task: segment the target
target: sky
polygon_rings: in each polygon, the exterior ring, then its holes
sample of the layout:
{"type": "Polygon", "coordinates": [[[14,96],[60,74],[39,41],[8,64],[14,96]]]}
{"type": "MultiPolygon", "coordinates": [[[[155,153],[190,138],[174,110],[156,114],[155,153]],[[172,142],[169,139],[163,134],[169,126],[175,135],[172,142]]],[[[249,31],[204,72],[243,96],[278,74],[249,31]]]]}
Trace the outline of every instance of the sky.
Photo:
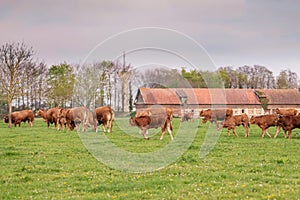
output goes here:
{"type": "Polygon", "coordinates": [[[200,68],[217,68],[223,66],[231,66],[235,68],[245,65],[261,65],[266,67],[276,75],[282,70],[289,69],[297,73],[300,77],[300,60],[299,56],[300,38],[300,1],[296,0],[187,0],[153,0],[149,1],[133,0],[116,0],[112,1],[96,0],[68,0],[62,1],[54,0],[48,1],[30,0],[26,1],[16,0],[0,0],[0,45],[10,42],[23,42],[35,49],[35,57],[49,65],[64,63],[83,63],[87,61],[118,58],[125,52],[130,52],[125,61],[133,66],[146,66],[150,63],[165,66],[183,67],[185,64],[200,68]]]}

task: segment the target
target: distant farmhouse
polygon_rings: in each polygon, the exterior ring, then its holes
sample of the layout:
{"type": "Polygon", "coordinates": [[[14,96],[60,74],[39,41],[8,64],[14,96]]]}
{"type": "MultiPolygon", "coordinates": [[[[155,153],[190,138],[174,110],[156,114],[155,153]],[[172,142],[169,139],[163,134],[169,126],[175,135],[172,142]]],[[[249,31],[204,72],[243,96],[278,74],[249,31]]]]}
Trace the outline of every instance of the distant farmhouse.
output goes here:
{"type": "Polygon", "coordinates": [[[267,113],[273,113],[274,109],[279,108],[295,108],[300,110],[300,93],[295,89],[232,89],[200,88],[139,88],[135,101],[135,106],[137,111],[145,109],[154,106],[172,107],[174,115],[179,117],[185,112],[194,112],[194,117],[198,117],[201,110],[206,109],[231,108],[233,109],[235,115],[245,113],[250,116],[257,115],[261,115],[267,113]]]}

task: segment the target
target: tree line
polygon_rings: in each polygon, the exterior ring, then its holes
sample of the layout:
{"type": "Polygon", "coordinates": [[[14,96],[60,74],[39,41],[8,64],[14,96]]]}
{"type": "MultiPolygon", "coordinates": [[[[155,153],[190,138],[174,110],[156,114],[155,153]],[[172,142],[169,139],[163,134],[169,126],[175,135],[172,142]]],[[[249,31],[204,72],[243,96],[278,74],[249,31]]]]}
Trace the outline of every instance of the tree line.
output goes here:
{"type": "Polygon", "coordinates": [[[282,70],[276,78],[271,71],[263,66],[257,65],[251,66],[245,65],[235,69],[231,66],[221,67],[214,71],[188,70],[186,68],[178,69],[164,69],[157,67],[152,67],[148,69],[136,69],[124,62],[112,61],[103,61],[92,63],[87,63],[82,65],[63,63],[49,67],[43,62],[41,62],[34,58],[34,49],[23,43],[6,43],[0,47],[0,99],[1,113],[11,112],[14,110],[30,109],[35,110],[39,109],[59,106],[64,108],[78,106],[86,106],[92,108],[105,105],[110,105],[117,111],[132,111],[134,102],[134,96],[139,87],[168,87],[172,88],[179,87],[209,88],[213,87],[238,88],[298,88],[298,75],[290,70],[282,70]]]}

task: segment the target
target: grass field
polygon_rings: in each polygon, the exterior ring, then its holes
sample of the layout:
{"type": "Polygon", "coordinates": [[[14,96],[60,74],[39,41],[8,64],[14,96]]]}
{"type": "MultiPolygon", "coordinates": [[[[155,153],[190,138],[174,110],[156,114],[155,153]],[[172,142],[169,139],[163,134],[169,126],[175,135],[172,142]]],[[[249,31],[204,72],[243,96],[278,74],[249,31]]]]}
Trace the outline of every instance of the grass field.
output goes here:
{"type": "MultiPolygon", "coordinates": [[[[105,136],[102,131],[96,133],[88,132],[83,135],[68,131],[57,131],[53,128],[47,129],[45,123],[37,119],[33,128],[29,128],[24,124],[20,127],[8,129],[6,124],[0,121],[0,136],[1,140],[0,153],[1,160],[0,173],[0,199],[300,199],[300,130],[294,130],[292,140],[284,139],[282,132],[277,139],[271,138],[261,139],[261,131],[255,125],[251,126],[249,138],[243,138],[243,127],[237,129],[239,137],[227,137],[227,130],[223,130],[214,147],[206,157],[200,158],[199,153],[209,126],[196,123],[185,123],[189,127],[198,126],[196,134],[186,152],[172,163],[156,171],[141,173],[131,173],[114,169],[98,161],[85,147],[82,141],[86,137],[94,137],[105,136]]],[[[167,133],[163,141],[159,141],[160,133],[150,132],[151,139],[147,141],[143,140],[136,128],[124,126],[129,121],[119,119],[120,129],[116,123],[111,134],[105,134],[110,141],[116,146],[127,151],[141,153],[154,152],[172,143],[167,133]],[[130,135],[123,133],[129,131],[130,135]]],[[[180,137],[179,129],[185,129],[180,124],[179,119],[174,119],[174,128],[175,140],[180,137]]],[[[270,132],[273,136],[276,129],[271,128],[270,132]]],[[[108,156],[111,149],[106,148],[108,156]]],[[[161,152],[162,157],[165,152],[161,152]]]]}

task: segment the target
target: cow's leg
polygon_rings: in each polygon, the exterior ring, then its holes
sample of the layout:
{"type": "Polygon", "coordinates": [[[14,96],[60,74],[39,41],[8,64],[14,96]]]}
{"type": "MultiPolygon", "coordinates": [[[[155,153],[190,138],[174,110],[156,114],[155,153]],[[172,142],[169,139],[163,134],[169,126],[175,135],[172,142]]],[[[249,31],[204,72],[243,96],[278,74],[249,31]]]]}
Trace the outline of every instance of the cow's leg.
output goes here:
{"type": "Polygon", "coordinates": [[[110,124],[110,120],[108,120],[106,124],[107,132],[110,133],[111,131],[110,124]]]}
{"type": "Polygon", "coordinates": [[[284,133],[284,138],[288,137],[287,136],[286,132],[288,131],[284,130],[283,129],[284,133]]]}
{"type": "MultiPolygon", "coordinates": [[[[276,132],[274,136],[275,139],[278,135],[280,131],[280,126],[276,126],[276,132]]],[[[284,132],[284,134],[285,134],[285,133],[284,132]]]]}
{"type": "Polygon", "coordinates": [[[248,124],[244,124],[245,133],[245,137],[248,137],[249,135],[249,129],[247,125],[248,124]]]}
{"type": "Polygon", "coordinates": [[[105,134],[106,132],[106,130],[105,123],[102,123],[102,129],[105,134]]]}
{"type": "Polygon", "coordinates": [[[292,130],[288,130],[288,139],[291,139],[292,137],[292,130]]]}
{"type": "Polygon", "coordinates": [[[160,139],[161,141],[164,137],[166,130],[167,129],[163,128],[160,130],[162,131],[162,135],[161,135],[160,139]]]}
{"type": "Polygon", "coordinates": [[[58,131],[60,130],[60,122],[58,118],[56,120],[56,126],[55,126],[58,131]]]}
{"type": "Polygon", "coordinates": [[[236,132],[235,127],[232,128],[233,133],[237,138],[238,136],[236,132]]]}
{"type": "Polygon", "coordinates": [[[112,132],[113,120],[112,118],[109,122],[109,128],[110,132],[112,132]]]}
{"type": "Polygon", "coordinates": [[[266,129],[262,128],[262,138],[264,138],[265,130],[266,129]]]}
{"type": "Polygon", "coordinates": [[[140,129],[142,130],[141,131],[143,136],[145,140],[146,140],[150,139],[147,137],[148,131],[148,129],[144,127],[140,129]]]}
{"type": "Polygon", "coordinates": [[[268,131],[268,127],[266,130],[267,137],[268,136],[270,139],[271,137],[271,136],[268,131]]]}
{"type": "Polygon", "coordinates": [[[228,128],[228,136],[230,136],[230,128],[228,128]]]}
{"type": "Polygon", "coordinates": [[[167,129],[168,132],[170,136],[170,139],[173,140],[172,129],[172,124],[168,124],[167,129]]]}

